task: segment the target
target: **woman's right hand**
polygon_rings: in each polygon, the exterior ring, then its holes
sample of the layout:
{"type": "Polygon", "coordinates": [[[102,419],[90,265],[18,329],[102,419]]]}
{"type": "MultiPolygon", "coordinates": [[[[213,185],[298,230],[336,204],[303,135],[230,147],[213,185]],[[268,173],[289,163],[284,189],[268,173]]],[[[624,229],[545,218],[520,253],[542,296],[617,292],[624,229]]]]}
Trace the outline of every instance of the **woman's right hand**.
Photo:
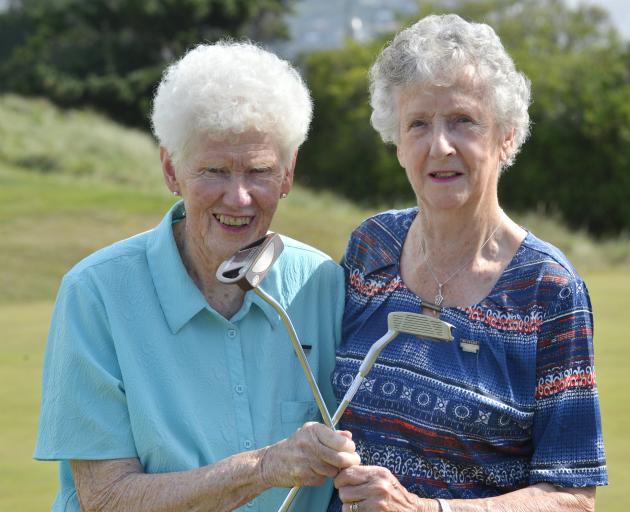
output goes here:
{"type": "Polygon", "coordinates": [[[260,463],[261,478],[269,487],[317,486],[322,485],[327,478],[334,478],[341,470],[360,463],[360,458],[358,454],[350,432],[346,431],[334,431],[325,425],[314,422],[308,422],[295,432],[292,436],[266,448],[260,463]]]}

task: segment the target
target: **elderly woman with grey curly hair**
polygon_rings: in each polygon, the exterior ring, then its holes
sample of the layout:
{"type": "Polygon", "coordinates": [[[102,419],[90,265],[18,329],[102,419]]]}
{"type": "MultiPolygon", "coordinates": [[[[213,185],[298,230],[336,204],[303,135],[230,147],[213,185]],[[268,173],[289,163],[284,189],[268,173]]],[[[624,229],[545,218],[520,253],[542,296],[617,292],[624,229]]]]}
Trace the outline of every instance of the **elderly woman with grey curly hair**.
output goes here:
{"type": "MultiPolygon", "coordinates": [[[[349,433],[335,432],[318,422],[318,411],[283,324],[272,307],[253,293],[219,282],[214,274],[225,259],[266,234],[280,199],[291,190],[297,151],[306,137],[312,111],[310,95],[298,74],[288,63],[250,43],[221,43],[196,47],[167,69],[155,96],[152,122],[159,143],[162,168],[167,188],[181,198],[154,229],[97,251],[70,270],[62,281],[52,320],[45,359],[40,427],[35,458],[60,461],[60,490],[52,509],[56,511],[228,511],[246,505],[243,510],[275,511],[285,495],[280,487],[311,486],[298,505],[301,510],[324,510],[332,492],[330,477],[359,460],[349,433]]],[[[340,333],[344,294],[342,269],[321,252],[284,237],[285,249],[261,286],[287,310],[298,333],[308,334],[310,366],[320,382],[322,395],[332,409],[334,398],[329,381],[340,333]]]]}
{"type": "Polygon", "coordinates": [[[448,15],[427,17],[399,33],[380,54],[371,70],[372,123],[385,142],[392,142],[417,199],[417,208],[387,211],[370,218],[354,231],[343,259],[347,282],[342,345],[338,350],[333,383],[338,400],[343,396],[371,344],[387,330],[387,314],[392,311],[424,311],[454,325],[454,342],[438,343],[402,335],[386,348],[339,424],[351,432],[363,465],[346,468],[335,478],[336,493],[328,511],[444,511],[559,511],[594,510],[595,486],[607,484],[597,389],[593,365],[592,312],[586,286],[566,257],[557,248],[539,239],[509,218],[499,205],[497,188],[500,175],[513,161],[529,132],[530,83],[516,68],[491,27],[448,15]]]}

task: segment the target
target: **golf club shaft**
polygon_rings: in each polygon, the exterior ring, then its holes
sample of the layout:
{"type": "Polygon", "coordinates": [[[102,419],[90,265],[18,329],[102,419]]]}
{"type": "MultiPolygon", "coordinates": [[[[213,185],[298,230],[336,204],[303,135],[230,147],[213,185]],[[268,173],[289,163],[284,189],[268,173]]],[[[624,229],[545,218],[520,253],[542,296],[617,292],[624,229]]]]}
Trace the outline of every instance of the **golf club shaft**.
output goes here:
{"type": "Polygon", "coordinates": [[[286,312],[276,300],[259,287],[253,289],[255,293],[273,307],[282,319],[288,332],[290,338],[295,352],[299,360],[312,392],[323,420],[325,424],[334,430],[334,427],[331,418],[313,374],[303,349],[298,338],[297,334],[291,321],[286,312]]]}
{"type": "MultiPolygon", "coordinates": [[[[334,429],[347,407],[356,394],[361,384],[373,366],[382,351],[399,333],[388,329],[387,333],[373,344],[361,364],[359,371],[345,394],[340,404],[332,417],[332,425],[334,429]]],[[[287,512],[302,487],[293,487],[281,505],[277,512],[287,512]]]]}

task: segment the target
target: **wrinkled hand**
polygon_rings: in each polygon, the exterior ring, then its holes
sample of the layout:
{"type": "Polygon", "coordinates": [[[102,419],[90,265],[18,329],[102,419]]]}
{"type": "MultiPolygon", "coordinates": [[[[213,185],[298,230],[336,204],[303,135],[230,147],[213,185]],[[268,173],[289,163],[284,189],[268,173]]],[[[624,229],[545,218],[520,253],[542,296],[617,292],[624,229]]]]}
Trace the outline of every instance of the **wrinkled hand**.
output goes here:
{"type": "Polygon", "coordinates": [[[388,469],[377,466],[352,466],[340,472],[334,482],[335,486],[339,491],[339,496],[343,504],[342,512],[349,512],[352,503],[357,502],[360,512],[402,512],[406,511],[421,512],[432,512],[438,510],[437,503],[433,500],[422,499],[406,490],[388,469]]]}
{"type": "Polygon", "coordinates": [[[360,458],[356,451],[355,445],[351,438],[351,433],[346,431],[334,431],[321,423],[309,422],[304,425],[292,436],[266,448],[261,463],[261,475],[264,482],[273,487],[314,486],[322,485],[327,478],[333,478],[343,469],[360,463],[360,458]]]}

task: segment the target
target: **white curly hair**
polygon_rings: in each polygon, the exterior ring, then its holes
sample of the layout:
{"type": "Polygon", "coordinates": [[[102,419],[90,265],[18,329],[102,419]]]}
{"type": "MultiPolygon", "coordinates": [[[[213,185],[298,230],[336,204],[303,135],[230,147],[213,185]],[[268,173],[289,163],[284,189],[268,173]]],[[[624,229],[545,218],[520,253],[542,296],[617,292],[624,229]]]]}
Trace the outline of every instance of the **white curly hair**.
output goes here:
{"type": "Polygon", "coordinates": [[[286,61],[252,43],[223,40],[213,44],[202,44],[189,51],[179,60],[168,67],[165,71],[154,98],[151,120],[154,134],[174,162],[179,165],[186,159],[188,147],[201,136],[219,140],[233,134],[239,134],[251,130],[270,135],[279,148],[283,161],[288,162],[306,138],[312,116],[312,101],[307,87],[297,71],[286,61]]]}
{"type": "Polygon", "coordinates": [[[504,135],[514,129],[514,142],[507,160],[502,163],[502,170],[512,164],[516,155],[529,135],[530,123],[528,109],[530,102],[530,82],[524,74],[516,70],[515,65],[492,28],[486,24],[467,22],[456,14],[427,16],[401,32],[382,50],[370,70],[370,101],[372,108],[371,123],[386,143],[398,144],[400,140],[399,117],[396,100],[396,93],[407,86],[418,85],[451,86],[461,79],[471,67],[474,71],[474,82],[486,96],[500,130],[504,135]]]}

